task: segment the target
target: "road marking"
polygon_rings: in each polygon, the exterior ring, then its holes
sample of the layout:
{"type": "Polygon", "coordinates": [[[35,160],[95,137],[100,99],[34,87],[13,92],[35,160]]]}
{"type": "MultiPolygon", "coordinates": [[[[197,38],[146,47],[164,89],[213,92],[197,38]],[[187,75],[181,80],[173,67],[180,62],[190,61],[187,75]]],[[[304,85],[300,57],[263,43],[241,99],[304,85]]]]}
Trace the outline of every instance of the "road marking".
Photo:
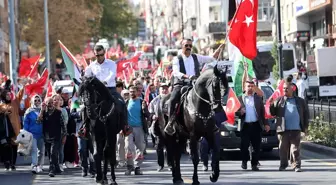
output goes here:
{"type": "Polygon", "coordinates": [[[301,154],[302,157],[307,159],[308,161],[309,159],[310,158],[319,162],[322,164],[329,166],[336,166],[336,163],[331,162],[327,162],[323,160],[319,159],[306,156],[301,154]]]}
{"type": "Polygon", "coordinates": [[[193,182],[192,179],[188,178],[182,178],[185,183],[192,183],[193,182]]]}

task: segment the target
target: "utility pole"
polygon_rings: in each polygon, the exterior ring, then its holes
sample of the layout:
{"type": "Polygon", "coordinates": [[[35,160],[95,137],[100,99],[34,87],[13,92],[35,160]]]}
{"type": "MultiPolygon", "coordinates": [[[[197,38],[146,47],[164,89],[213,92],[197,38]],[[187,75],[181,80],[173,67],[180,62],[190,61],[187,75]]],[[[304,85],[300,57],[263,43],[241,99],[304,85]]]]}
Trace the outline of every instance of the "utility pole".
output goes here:
{"type": "Polygon", "coordinates": [[[17,63],[18,63],[16,59],[16,38],[15,25],[15,21],[14,6],[15,0],[8,0],[9,10],[8,8],[9,14],[9,28],[10,34],[9,32],[10,38],[10,77],[12,81],[13,85],[17,83],[17,63]]]}
{"type": "Polygon", "coordinates": [[[282,46],[283,48],[282,43],[281,26],[281,13],[280,4],[280,0],[277,0],[276,9],[277,7],[277,32],[278,46],[277,44],[278,50],[278,55],[279,69],[280,79],[282,79],[284,78],[283,69],[282,53],[283,55],[282,46]]]}
{"type": "Polygon", "coordinates": [[[50,49],[49,38],[49,34],[48,17],[48,0],[44,0],[44,18],[45,34],[45,40],[46,48],[45,55],[45,59],[47,66],[47,68],[49,72],[49,74],[51,73],[50,56],[50,49]]]}
{"type": "Polygon", "coordinates": [[[181,26],[182,31],[181,29],[182,35],[182,40],[184,37],[184,22],[183,17],[184,19],[183,14],[183,4],[184,6],[183,0],[181,0],[181,17],[182,25],[181,23],[182,27],[181,26]]]}
{"type": "Polygon", "coordinates": [[[152,64],[155,65],[155,59],[156,61],[155,52],[155,42],[154,27],[154,14],[153,10],[152,3],[150,5],[150,9],[152,17],[151,16],[152,31],[152,37],[153,53],[153,57],[152,64]]]}

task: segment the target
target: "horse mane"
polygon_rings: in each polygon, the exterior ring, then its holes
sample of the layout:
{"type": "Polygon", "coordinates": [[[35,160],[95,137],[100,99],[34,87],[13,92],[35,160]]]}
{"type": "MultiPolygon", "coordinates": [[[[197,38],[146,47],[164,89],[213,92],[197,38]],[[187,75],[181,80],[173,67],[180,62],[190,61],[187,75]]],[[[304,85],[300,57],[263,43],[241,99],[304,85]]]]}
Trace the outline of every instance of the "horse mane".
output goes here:
{"type": "Polygon", "coordinates": [[[215,74],[214,75],[213,69],[209,68],[211,69],[208,69],[202,72],[198,79],[196,81],[195,85],[200,86],[202,86],[207,87],[203,85],[207,85],[208,81],[213,78],[215,74]]]}
{"type": "Polygon", "coordinates": [[[95,77],[93,78],[93,82],[97,87],[97,91],[100,92],[105,93],[103,94],[101,95],[105,97],[106,97],[106,98],[110,96],[112,97],[112,95],[110,93],[108,88],[99,80],[95,77]]]}

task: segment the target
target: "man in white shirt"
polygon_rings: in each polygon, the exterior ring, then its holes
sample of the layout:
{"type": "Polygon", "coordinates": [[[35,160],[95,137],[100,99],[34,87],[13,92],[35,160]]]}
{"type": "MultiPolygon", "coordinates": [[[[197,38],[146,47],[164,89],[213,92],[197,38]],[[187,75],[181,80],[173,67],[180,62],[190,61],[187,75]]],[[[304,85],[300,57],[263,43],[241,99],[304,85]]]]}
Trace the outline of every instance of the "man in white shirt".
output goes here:
{"type": "Polygon", "coordinates": [[[173,70],[172,74],[173,78],[173,83],[172,81],[174,87],[171,94],[169,109],[169,121],[165,129],[165,132],[170,135],[172,135],[176,132],[173,124],[175,119],[175,107],[180,101],[181,94],[180,91],[182,87],[187,84],[183,81],[186,79],[191,79],[200,75],[200,66],[205,63],[209,63],[215,61],[218,56],[220,52],[224,47],[224,44],[220,45],[218,49],[214,52],[213,56],[204,56],[196,54],[191,54],[192,44],[192,39],[184,39],[182,43],[182,53],[173,59],[172,66],[173,70]]]}
{"type": "Polygon", "coordinates": [[[115,62],[109,59],[105,59],[105,50],[103,46],[101,45],[96,45],[94,49],[96,57],[96,61],[93,62],[86,68],[84,77],[85,76],[90,77],[90,76],[94,76],[107,86],[106,87],[110,90],[110,91],[113,97],[120,101],[116,101],[117,106],[116,106],[121,115],[120,119],[123,120],[127,120],[127,115],[126,110],[125,103],[123,99],[116,89],[116,78],[117,68],[115,62]]]}

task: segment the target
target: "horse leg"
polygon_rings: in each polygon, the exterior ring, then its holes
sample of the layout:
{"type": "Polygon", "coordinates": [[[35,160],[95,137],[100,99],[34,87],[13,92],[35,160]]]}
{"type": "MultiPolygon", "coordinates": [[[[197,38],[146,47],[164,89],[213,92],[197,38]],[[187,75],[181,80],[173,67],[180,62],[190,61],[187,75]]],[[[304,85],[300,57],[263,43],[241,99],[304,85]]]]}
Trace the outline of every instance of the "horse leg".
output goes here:
{"type": "Polygon", "coordinates": [[[111,147],[109,147],[110,154],[109,157],[110,155],[110,159],[111,175],[111,181],[110,185],[117,185],[115,172],[116,160],[116,151],[115,153],[116,147],[116,135],[114,135],[114,139],[111,142],[111,147]]]}
{"type": "Polygon", "coordinates": [[[197,170],[199,162],[199,158],[198,145],[198,141],[195,136],[192,136],[190,139],[190,147],[191,155],[193,163],[194,170],[193,173],[193,178],[192,176],[193,181],[192,185],[198,185],[201,183],[198,180],[198,170],[197,170]]]}
{"type": "Polygon", "coordinates": [[[105,142],[104,152],[102,153],[104,153],[103,157],[104,161],[103,170],[103,180],[104,184],[108,184],[107,174],[109,161],[109,145],[108,147],[107,142],[105,142]]]}
{"type": "Polygon", "coordinates": [[[93,155],[95,163],[96,169],[96,182],[102,184],[103,184],[103,180],[102,169],[101,165],[103,153],[103,146],[104,146],[102,141],[98,140],[97,142],[96,138],[93,142],[94,153],[93,155]]]}
{"type": "Polygon", "coordinates": [[[210,140],[209,145],[211,147],[212,151],[212,164],[211,162],[212,169],[212,173],[210,176],[210,181],[213,182],[217,182],[218,178],[219,178],[220,170],[219,164],[220,156],[220,151],[219,147],[220,143],[220,137],[219,132],[217,133],[215,133],[211,136],[206,139],[210,140]]]}
{"type": "Polygon", "coordinates": [[[180,185],[184,184],[182,179],[181,176],[179,162],[181,155],[181,151],[179,150],[174,149],[174,146],[177,146],[176,138],[168,135],[166,133],[166,138],[165,136],[166,141],[167,157],[171,164],[173,181],[174,185],[180,185]]]}

